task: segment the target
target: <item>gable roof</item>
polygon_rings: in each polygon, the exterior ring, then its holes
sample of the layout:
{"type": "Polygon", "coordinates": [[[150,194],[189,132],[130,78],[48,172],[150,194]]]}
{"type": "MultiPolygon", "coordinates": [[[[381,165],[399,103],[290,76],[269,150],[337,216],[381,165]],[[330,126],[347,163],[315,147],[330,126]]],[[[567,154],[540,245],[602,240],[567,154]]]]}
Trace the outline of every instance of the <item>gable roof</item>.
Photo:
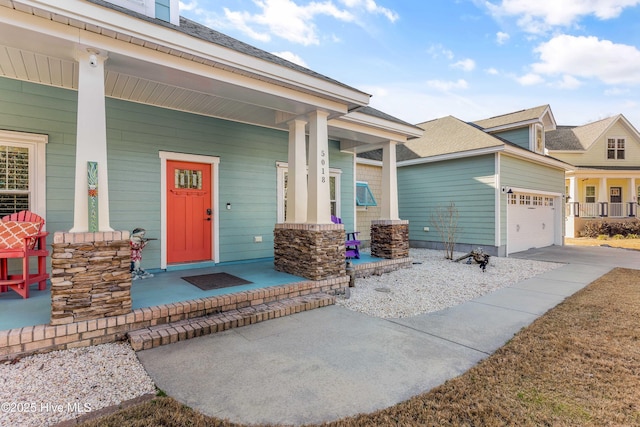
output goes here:
{"type": "MultiPolygon", "coordinates": [[[[418,124],[424,131],[422,136],[408,141],[404,144],[396,146],[396,158],[399,166],[419,163],[472,156],[498,152],[503,152],[552,166],[568,169],[567,163],[551,157],[532,152],[506,140],[487,132],[475,124],[464,122],[452,116],[446,116],[441,118],[418,124]]],[[[378,161],[382,161],[382,149],[358,154],[358,158],[378,161]]]]}
{"type": "Polygon", "coordinates": [[[593,144],[615,124],[621,120],[640,140],[640,134],[622,114],[614,116],[610,117],[580,126],[563,126],[559,127],[554,131],[549,131],[545,133],[545,144],[548,149],[554,151],[585,151],[593,144]]]}
{"type": "Polygon", "coordinates": [[[472,122],[485,130],[485,131],[504,127],[515,127],[524,126],[539,121],[544,121],[544,116],[548,114],[549,118],[548,120],[550,129],[555,128],[555,120],[550,110],[550,106],[548,104],[540,106],[501,115],[472,122]]]}
{"type": "MultiPolygon", "coordinates": [[[[407,142],[404,146],[416,155],[412,158],[427,157],[473,150],[477,149],[495,147],[504,145],[505,141],[489,134],[485,132],[476,126],[462,121],[452,116],[448,116],[418,124],[418,126],[424,130],[424,136],[407,142]]],[[[405,160],[409,160],[408,158],[398,159],[398,161],[405,160]]]]}

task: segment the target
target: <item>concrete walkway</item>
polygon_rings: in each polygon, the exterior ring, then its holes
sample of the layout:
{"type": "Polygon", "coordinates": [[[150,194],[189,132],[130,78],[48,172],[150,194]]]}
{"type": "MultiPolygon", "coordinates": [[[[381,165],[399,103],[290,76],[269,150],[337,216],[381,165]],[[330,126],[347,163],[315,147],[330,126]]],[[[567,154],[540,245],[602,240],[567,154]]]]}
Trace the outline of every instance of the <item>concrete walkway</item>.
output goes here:
{"type": "Polygon", "coordinates": [[[532,250],[513,255],[517,257],[567,263],[559,268],[452,308],[405,319],[379,319],[333,306],[144,351],[138,353],[139,358],[159,388],[183,403],[203,413],[236,422],[250,424],[266,423],[296,425],[329,421],[360,413],[367,413],[393,405],[430,389],[464,372],[500,347],[517,332],[563,300],[615,267],[640,268],[640,252],[612,248],[567,246],[532,250]]]}

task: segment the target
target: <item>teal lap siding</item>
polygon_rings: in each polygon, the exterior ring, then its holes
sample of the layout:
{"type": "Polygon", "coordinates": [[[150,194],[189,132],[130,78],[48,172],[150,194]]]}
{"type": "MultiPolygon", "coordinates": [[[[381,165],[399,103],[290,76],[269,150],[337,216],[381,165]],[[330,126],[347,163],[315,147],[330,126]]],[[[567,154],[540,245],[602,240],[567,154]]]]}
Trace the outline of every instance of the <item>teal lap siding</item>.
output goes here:
{"type": "MultiPolygon", "coordinates": [[[[287,162],[288,132],[238,123],[113,99],[106,99],[107,144],[109,175],[110,225],[116,230],[131,230],[137,227],[146,228],[148,237],[161,238],[161,176],[159,151],[166,151],[219,157],[219,249],[221,262],[273,257],[273,232],[277,217],[277,181],[276,162],[287,162]],[[262,243],[254,243],[254,236],[262,236],[262,243]],[[231,203],[232,210],[224,209],[225,203],[231,203]]],[[[0,128],[12,130],[48,134],[47,155],[47,229],[51,232],[69,230],[73,225],[77,92],[0,78],[0,128]]],[[[341,170],[341,215],[347,228],[354,228],[354,187],[353,155],[339,152],[339,142],[329,141],[330,166],[341,170]]],[[[158,268],[160,264],[160,242],[153,241],[144,249],[143,268],[158,268]]]]}
{"type": "Polygon", "coordinates": [[[442,242],[442,238],[438,232],[432,216],[438,207],[445,207],[454,202],[459,215],[459,230],[456,242],[462,244],[495,245],[495,164],[493,155],[476,157],[401,167],[398,170],[399,204],[399,213],[401,218],[409,221],[409,237],[411,241],[442,242]],[[423,227],[429,227],[429,231],[425,232],[423,227]]]}

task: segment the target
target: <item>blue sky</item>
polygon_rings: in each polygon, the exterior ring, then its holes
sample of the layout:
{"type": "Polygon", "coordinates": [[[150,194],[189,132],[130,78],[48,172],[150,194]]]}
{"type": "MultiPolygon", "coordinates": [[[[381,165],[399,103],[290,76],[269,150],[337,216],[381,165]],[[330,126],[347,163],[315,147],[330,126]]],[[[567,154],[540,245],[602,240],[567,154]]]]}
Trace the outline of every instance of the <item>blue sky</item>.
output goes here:
{"type": "Polygon", "coordinates": [[[372,95],[371,106],[411,123],[418,123],[449,115],[471,121],[549,103],[559,125],[578,125],[622,113],[640,130],[640,0],[384,0],[181,0],[181,15],[342,82],[372,95]]]}

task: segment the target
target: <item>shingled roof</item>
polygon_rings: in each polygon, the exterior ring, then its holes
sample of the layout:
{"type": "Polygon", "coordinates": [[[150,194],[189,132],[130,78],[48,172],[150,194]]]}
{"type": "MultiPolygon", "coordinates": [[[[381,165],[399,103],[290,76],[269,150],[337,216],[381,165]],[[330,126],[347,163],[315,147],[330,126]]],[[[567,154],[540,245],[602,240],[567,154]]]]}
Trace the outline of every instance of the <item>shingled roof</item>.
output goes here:
{"type": "Polygon", "coordinates": [[[492,117],[487,119],[477,120],[479,121],[472,122],[484,129],[489,129],[497,127],[540,119],[546,111],[550,108],[548,104],[540,106],[492,117]]]}
{"type": "MultiPolygon", "coordinates": [[[[403,161],[455,153],[459,153],[482,149],[509,145],[518,149],[524,149],[503,139],[487,133],[475,124],[462,121],[452,116],[446,116],[441,118],[421,123],[416,126],[424,130],[423,136],[416,138],[396,147],[396,153],[397,161],[403,161]]],[[[382,160],[382,150],[377,150],[366,153],[359,154],[358,157],[374,160],[382,160]]]]}
{"type": "Polygon", "coordinates": [[[558,126],[555,131],[549,131],[545,133],[545,145],[550,150],[584,151],[590,147],[614,122],[621,117],[618,115],[580,126],[558,126]]]}

